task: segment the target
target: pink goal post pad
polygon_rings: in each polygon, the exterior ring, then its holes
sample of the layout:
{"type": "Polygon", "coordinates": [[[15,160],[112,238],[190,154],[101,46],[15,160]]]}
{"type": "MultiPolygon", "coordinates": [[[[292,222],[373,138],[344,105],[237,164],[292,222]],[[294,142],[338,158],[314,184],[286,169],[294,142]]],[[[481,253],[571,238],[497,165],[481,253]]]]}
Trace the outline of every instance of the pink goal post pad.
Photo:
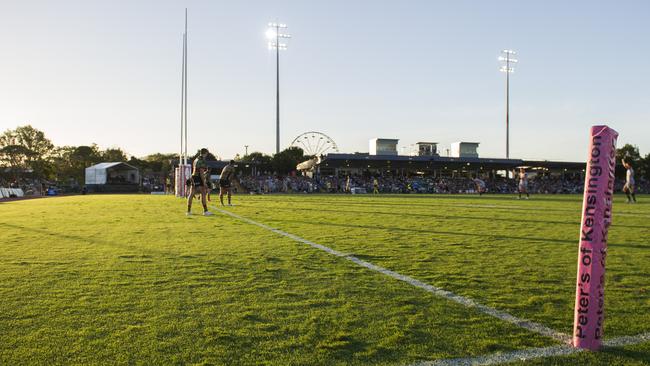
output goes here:
{"type": "Polygon", "coordinates": [[[589,149],[585,175],[585,182],[580,233],[574,322],[572,343],[574,347],[592,350],[598,350],[602,343],[604,324],[605,263],[607,254],[608,229],[612,221],[612,203],[615,177],[617,132],[607,126],[592,126],[590,132],[589,149]]]}

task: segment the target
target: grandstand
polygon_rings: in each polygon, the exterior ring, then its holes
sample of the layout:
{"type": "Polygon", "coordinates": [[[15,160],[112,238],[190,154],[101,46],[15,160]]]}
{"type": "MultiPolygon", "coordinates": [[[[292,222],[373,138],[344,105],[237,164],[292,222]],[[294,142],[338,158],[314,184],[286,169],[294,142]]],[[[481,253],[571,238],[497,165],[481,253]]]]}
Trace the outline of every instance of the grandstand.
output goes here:
{"type": "Polygon", "coordinates": [[[477,175],[495,176],[519,167],[524,167],[554,175],[560,175],[584,172],[585,162],[572,162],[487,158],[465,157],[417,156],[390,156],[356,153],[354,154],[329,154],[321,158],[318,168],[321,174],[339,176],[337,175],[355,174],[362,175],[366,172],[372,174],[412,175],[413,174],[437,176],[477,175]]]}

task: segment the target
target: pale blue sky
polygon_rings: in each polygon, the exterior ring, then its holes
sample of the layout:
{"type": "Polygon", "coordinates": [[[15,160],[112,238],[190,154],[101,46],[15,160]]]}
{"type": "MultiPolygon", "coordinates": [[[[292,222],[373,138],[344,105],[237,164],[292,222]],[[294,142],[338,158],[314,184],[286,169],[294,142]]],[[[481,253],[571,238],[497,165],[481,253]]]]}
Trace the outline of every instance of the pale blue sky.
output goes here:
{"type": "Polygon", "coordinates": [[[324,131],[336,141],[343,152],[367,151],[370,137],[399,138],[401,147],[419,141],[439,141],[444,149],[451,141],[481,141],[480,154],[485,157],[501,157],[505,155],[504,98],[504,75],[498,72],[500,49],[514,48],[520,61],[511,81],[511,157],[569,160],[585,160],[588,126],[606,121],[621,133],[620,142],[637,144],[643,153],[650,153],[650,2],[644,1],[256,1],[67,1],[3,1],[0,8],[0,130],[28,123],[44,131],[58,145],[99,144],[101,148],[119,146],[137,157],[155,152],[175,152],[179,149],[181,40],[184,7],[189,7],[189,147],[192,151],[205,146],[226,159],[245,149],[274,152],[274,56],[267,48],[264,36],[267,22],[277,19],[289,25],[289,50],[282,54],[282,144],[286,147],[297,134],[310,130],[324,131]]]}

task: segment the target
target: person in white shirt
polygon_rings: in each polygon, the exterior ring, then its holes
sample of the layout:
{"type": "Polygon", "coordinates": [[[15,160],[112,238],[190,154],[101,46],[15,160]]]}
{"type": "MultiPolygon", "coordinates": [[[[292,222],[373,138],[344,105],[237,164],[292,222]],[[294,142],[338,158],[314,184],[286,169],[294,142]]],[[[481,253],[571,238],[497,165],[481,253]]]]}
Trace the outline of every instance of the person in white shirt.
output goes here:
{"type": "Polygon", "coordinates": [[[527,200],[530,196],[528,190],[528,177],[524,167],[520,168],[519,176],[518,193],[518,199],[521,199],[522,193],[526,193],[526,198],[527,200]]]}
{"type": "Polygon", "coordinates": [[[627,199],[627,203],[636,203],[635,190],[634,170],[630,163],[625,161],[625,157],[621,160],[623,165],[626,169],[626,182],[623,188],[623,192],[625,192],[627,199]]]}
{"type": "Polygon", "coordinates": [[[486,187],[486,183],[481,179],[477,177],[473,179],[473,181],[477,188],[477,192],[479,193],[479,197],[480,196],[487,191],[486,187]]]}

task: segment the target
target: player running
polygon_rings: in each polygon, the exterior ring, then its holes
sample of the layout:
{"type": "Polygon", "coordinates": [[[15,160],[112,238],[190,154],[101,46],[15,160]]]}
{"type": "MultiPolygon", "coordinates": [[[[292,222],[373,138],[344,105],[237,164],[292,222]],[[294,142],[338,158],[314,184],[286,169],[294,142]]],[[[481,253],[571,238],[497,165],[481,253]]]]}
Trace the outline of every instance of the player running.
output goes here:
{"type": "Polygon", "coordinates": [[[234,165],[234,160],[231,160],[223,169],[221,173],[219,181],[220,189],[219,197],[222,206],[224,206],[224,202],[223,198],[225,192],[226,194],[227,192],[228,206],[232,206],[231,201],[231,182],[234,177],[235,170],[234,165]]]}
{"type": "Polygon", "coordinates": [[[636,203],[635,191],[635,187],[634,170],[630,163],[625,161],[625,157],[621,160],[623,165],[626,169],[626,182],[623,188],[623,192],[625,192],[627,199],[627,203],[636,203]]]}
{"type": "Polygon", "coordinates": [[[206,158],[209,152],[205,147],[200,150],[200,155],[194,160],[193,165],[192,174],[188,181],[190,188],[187,198],[187,216],[192,216],[191,212],[192,202],[196,193],[199,192],[201,195],[201,200],[204,211],[203,212],[203,216],[209,216],[213,214],[208,211],[206,199],[208,192],[208,180],[207,176],[208,172],[208,168],[206,158]]]}
{"type": "Polygon", "coordinates": [[[377,178],[374,178],[373,181],[373,194],[379,194],[379,183],[377,178]]]}
{"type": "Polygon", "coordinates": [[[487,192],[486,185],[486,183],[481,179],[477,177],[473,179],[473,181],[475,184],[480,197],[481,196],[486,192],[487,192]]]}
{"type": "Polygon", "coordinates": [[[518,199],[521,199],[522,193],[526,193],[526,199],[529,199],[530,196],[528,190],[528,177],[525,168],[521,167],[520,170],[519,174],[518,195],[518,199]]]}

